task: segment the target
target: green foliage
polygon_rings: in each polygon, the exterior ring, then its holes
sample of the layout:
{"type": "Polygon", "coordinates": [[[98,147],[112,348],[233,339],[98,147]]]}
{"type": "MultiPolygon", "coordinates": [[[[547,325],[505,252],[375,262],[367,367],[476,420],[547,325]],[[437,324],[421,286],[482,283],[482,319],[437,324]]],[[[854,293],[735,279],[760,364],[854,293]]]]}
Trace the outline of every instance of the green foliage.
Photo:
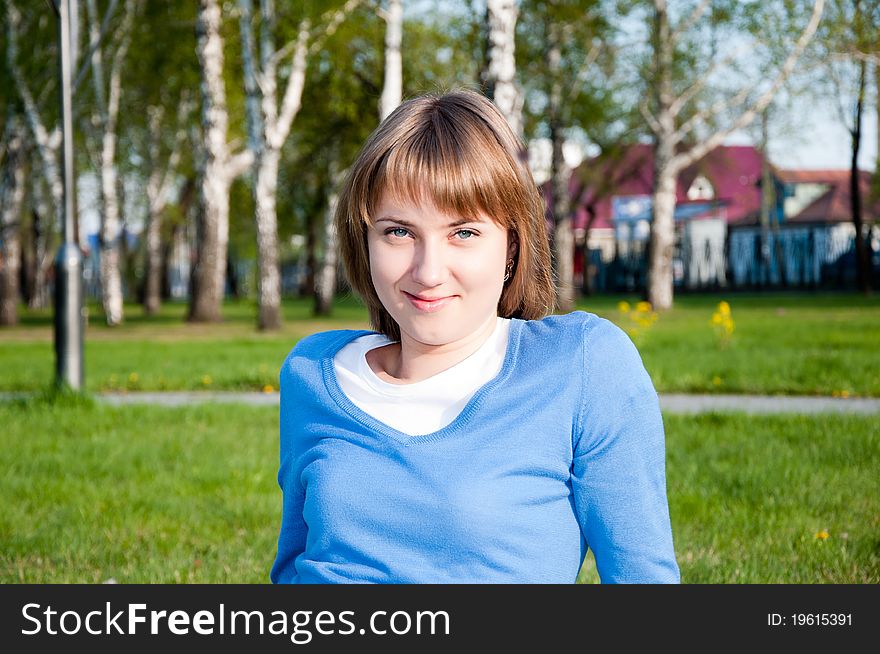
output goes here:
{"type": "Polygon", "coordinates": [[[570,130],[580,130],[593,142],[609,140],[609,132],[620,123],[623,114],[613,71],[616,49],[613,44],[618,28],[613,22],[611,3],[600,0],[565,0],[557,3],[544,0],[527,0],[521,4],[517,27],[516,55],[518,76],[525,95],[524,112],[525,133],[530,136],[547,136],[549,131],[547,107],[553,86],[560,85],[562,89],[560,124],[570,130]],[[546,58],[552,40],[558,42],[561,56],[557,69],[553,71],[546,58]]]}

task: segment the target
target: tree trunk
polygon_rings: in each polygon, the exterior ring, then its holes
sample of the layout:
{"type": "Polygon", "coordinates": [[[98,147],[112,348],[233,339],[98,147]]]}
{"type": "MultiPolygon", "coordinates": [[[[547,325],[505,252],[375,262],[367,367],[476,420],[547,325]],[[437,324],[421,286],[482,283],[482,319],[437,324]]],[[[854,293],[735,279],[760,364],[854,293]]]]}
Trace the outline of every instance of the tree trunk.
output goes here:
{"type": "Polygon", "coordinates": [[[557,308],[563,312],[571,312],[574,308],[574,239],[569,188],[570,170],[565,161],[563,154],[564,127],[561,121],[562,101],[562,81],[560,73],[561,56],[560,43],[557,25],[551,24],[548,31],[548,45],[546,58],[551,81],[548,106],[547,110],[552,150],[551,163],[551,180],[552,206],[554,221],[553,245],[557,298],[557,308]]]}
{"type": "Polygon", "coordinates": [[[280,151],[272,149],[264,152],[259,162],[255,184],[257,243],[258,249],[258,282],[259,304],[258,328],[262,330],[277,330],[282,326],[280,287],[281,283],[278,256],[277,217],[276,208],[277,186],[280,151]]]}
{"type": "Polygon", "coordinates": [[[117,172],[115,162],[116,134],[106,130],[103,135],[103,143],[101,161],[101,193],[102,201],[100,239],[100,270],[102,294],[102,302],[108,326],[115,326],[121,324],[123,317],[123,298],[119,248],[120,230],[119,201],[117,190],[117,172]]]}
{"type": "Polygon", "coordinates": [[[570,168],[566,165],[562,152],[562,135],[558,125],[553,126],[551,122],[552,160],[551,167],[552,199],[554,222],[553,244],[554,248],[554,262],[557,292],[557,308],[564,313],[574,310],[574,253],[575,247],[569,188],[570,168]]]}
{"type": "Polygon", "coordinates": [[[39,189],[34,188],[32,216],[32,231],[31,242],[32,246],[33,282],[32,290],[28,305],[29,309],[43,309],[49,305],[49,297],[47,273],[50,260],[48,244],[48,235],[46,226],[47,216],[52,216],[51,211],[39,189]]]}
{"type": "Polygon", "coordinates": [[[380,121],[385,119],[400,103],[402,98],[402,62],[401,53],[403,8],[401,0],[389,0],[386,18],[385,53],[385,68],[383,89],[380,104],[380,121]]]}
{"type": "Polygon", "coordinates": [[[516,0],[487,0],[488,59],[489,59],[486,94],[493,100],[507,120],[516,135],[522,136],[522,120],[521,116],[522,98],[515,82],[516,69],[515,62],[515,31],[518,12],[516,0]]]}
{"type": "Polygon", "coordinates": [[[200,172],[199,193],[200,205],[197,218],[196,256],[191,281],[191,289],[188,319],[193,322],[220,321],[225,282],[229,221],[229,193],[231,181],[228,166],[227,126],[228,122],[223,75],[223,43],[220,31],[222,20],[218,0],[200,0],[199,13],[197,24],[198,38],[197,52],[201,71],[202,123],[204,138],[204,160],[200,172]]]}
{"type": "Polygon", "coordinates": [[[334,184],[334,190],[332,194],[325,214],[324,229],[324,254],[319,271],[316,277],[314,315],[319,316],[327,316],[331,314],[336,286],[336,278],[338,254],[338,242],[334,215],[338,199],[338,184],[334,184]]]}
{"type": "Polygon", "coordinates": [[[146,262],[144,296],[144,307],[146,315],[155,315],[160,310],[162,291],[162,266],[163,260],[161,238],[161,212],[155,212],[151,208],[146,229],[146,247],[145,256],[146,262]]]}
{"type": "Polygon", "coordinates": [[[862,134],[862,118],[865,95],[867,62],[862,58],[859,63],[859,83],[854,124],[851,134],[852,140],[850,185],[852,218],[855,230],[855,246],[858,288],[863,293],[867,295],[871,293],[871,263],[863,221],[859,170],[858,165],[862,134]]]}
{"type": "Polygon", "coordinates": [[[20,293],[19,282],[21,271],[21,256],[20,237],[21,215],[24,202],[26,153],[24,127],[16,116],[10,112],[6,128],[6,156],[0,180],[0,325],[8,326],[17,324],[19,320],[18,307],[20,293]]]}
{"type": "Polygon", "coordinates": [[[657,124],[655,131],[653,209],[648,257],[647,299],[655,310],[671,309],[673,302],[673,277],[672,262],[674,251],[674,215],[678,169],[673,163],[674,153],[675,118],[670,108],[673,102],[672,81],[673,47],[666,4],[666,0],[655,0],[655,17],[652,37],[654,41],[657,124]]]}
{"type": "Polygon", "coordinates": [[[658,166],[653,197],[653,218],[650,235],[648,281],[648,300],[654,309],[659,310],[671,309],[673,302],[673,272],[672,263],[674,251],[674,213],[676,202],[676,174],[669,170],[668,166],[664,169],[658,166]]]}
{"type": "Polygon", "coordinates": [[[190,299],[189,320],[193,322],[206,322],[219,321],[221,317],[221,305],[224,295],[228,234],[229,184],[216,171],[216,166],[211,164],[209,154],[209,161],[206,166],[200,185],[200,205],[197,216],[197,234],[195,260],[192,275],[192,290],[190,299]]]}

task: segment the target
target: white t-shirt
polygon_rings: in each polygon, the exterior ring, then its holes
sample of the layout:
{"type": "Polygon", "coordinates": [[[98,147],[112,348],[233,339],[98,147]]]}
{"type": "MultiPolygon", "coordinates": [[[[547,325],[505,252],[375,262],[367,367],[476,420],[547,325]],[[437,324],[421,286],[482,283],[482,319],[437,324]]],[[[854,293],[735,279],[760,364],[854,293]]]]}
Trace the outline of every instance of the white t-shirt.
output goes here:
{"type": "Polygon", "coordinates": [[[383,334],[371,334],[360,337],[344,346],[334,357],[334,367],[339,386],[354,404],[375,418],[399,431],[413,436],[433,433],[450,424],[464,408],[475,392],[496,376],[502,368],[507,348],[510,320],[498,316],[495,328],[487,340],[474,353],[455,365],[426,379],[410,384],[393,384],[380,379],[366,361],[366,354],[369,350],[384,346],[392,342],[383,334]]]}

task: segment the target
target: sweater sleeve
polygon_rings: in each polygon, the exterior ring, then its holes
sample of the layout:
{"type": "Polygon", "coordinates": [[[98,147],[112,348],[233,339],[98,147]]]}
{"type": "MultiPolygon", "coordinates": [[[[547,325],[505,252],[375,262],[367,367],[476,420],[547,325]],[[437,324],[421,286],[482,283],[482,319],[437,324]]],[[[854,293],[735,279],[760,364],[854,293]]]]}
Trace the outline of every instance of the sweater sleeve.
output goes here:
{"type": "Polygon", "coordinates": [[[293,420],[299,386],[290,369],[292,351],[282,367],[279,380],[280,392],[279,426],[280,432],[280,466],[278,476],[278,482],[281,488],[283,500],[281,524],[276,558],[270,573],[270,578],[273,583],[291,583],[297,575],[295,564],[296,558],[305,550],[307,531],[307,526],[303,518],[303,509],[305,497],[304,489],[297,470],[296,441],[293,424],[293,420]]]}
{"type": "Polygon", "coordinates": [[[611,322],[594,317],[585,322],[582,406],[573,437],[573,459],[571,477],[574,504],[583,535],[596,560],[597,569],[602,583],[679,583],[680,575],[674,551],[666,491],[664,430],[657,394],[637,350],[626,334],[611,322]]]}

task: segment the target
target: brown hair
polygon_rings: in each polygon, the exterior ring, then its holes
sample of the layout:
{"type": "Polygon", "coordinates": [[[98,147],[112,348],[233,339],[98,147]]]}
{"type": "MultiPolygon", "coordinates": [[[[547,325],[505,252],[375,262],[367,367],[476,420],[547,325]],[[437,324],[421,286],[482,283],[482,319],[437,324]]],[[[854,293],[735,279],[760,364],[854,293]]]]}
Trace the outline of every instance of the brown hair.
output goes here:
{"type": "Polygon", "coordinates": [[[366,233],[380,196],[386,191],[394,197],[419,201],[425,193],[440,210],[473,219],[480,211],[508,230],[518,243],[513,270],[500,295],[498,315],[532,320],[552,313],[555,296],[543,202],[529,170],[520,157],[524,147],[494,104],[478,93],[465,89],[447,93],[423,95],[404,102],[387,117],[368,139],[349,172],[339,196],[335,217],[341,253],[350,287],[362,297],[368,307],[373,328],[394,340],[400,340],[399,327],[381,303],[372,284],[366,233]]]}

